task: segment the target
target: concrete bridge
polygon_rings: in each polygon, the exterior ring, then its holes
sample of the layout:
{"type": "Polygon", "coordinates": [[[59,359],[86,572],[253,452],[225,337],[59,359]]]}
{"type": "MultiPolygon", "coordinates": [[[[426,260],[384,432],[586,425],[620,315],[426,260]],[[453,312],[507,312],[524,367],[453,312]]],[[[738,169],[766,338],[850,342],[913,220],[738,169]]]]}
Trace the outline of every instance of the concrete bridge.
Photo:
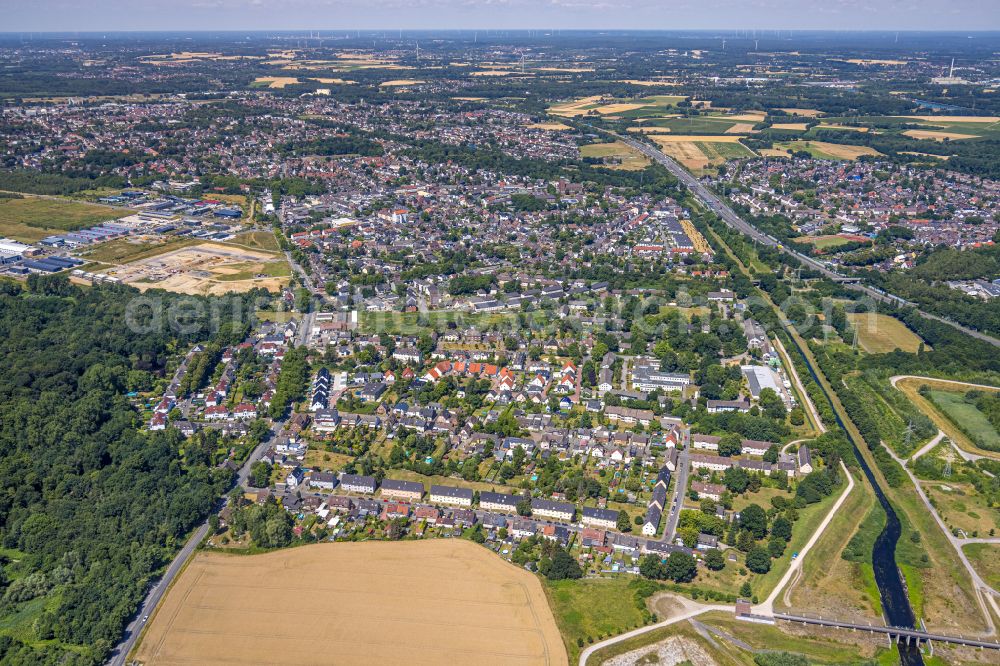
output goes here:
{"type": "MultiPolygon", "coordinates": [[[[891,640],[908,644],[920,644],[930,641],[985,649],[1000,650],[1000,642],[989,641],[959,636],[952,636],[934,633],[913,629],[896,627],[858,624],[828,619],[780,613],[774,613],[773,619],[796,623],[839,628],[887,635],[891,640]]],[[[766,616],[746,615],[745,618],[749,620],[765,621],[772,618],[766,616]]]]}

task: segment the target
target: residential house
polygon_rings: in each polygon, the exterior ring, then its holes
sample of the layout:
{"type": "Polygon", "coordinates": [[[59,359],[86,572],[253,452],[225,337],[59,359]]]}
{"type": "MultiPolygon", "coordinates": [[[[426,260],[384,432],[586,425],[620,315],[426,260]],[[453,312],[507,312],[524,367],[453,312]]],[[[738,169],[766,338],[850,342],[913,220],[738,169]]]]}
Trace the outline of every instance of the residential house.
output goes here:
{"type": "Polygon", "coordinates": [[[456,505],[460,506],[471,507],[474,493],[471,489],[439,485],[431,485],[430,499],[432,503],[456,505]]]}

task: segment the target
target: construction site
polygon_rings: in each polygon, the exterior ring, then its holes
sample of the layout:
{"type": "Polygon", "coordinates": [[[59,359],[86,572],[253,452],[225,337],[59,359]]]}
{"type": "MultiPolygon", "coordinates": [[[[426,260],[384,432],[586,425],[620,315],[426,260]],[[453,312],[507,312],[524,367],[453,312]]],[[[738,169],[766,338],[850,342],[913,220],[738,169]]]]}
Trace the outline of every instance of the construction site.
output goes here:
{"type": "Polygon", "coordinates": [[[216,295],[234,292],[242,293],[258,288],[279,292],[289,281],[290,271],[286,261],[280,254],[246,249],[215,243],[203,243],[185,247],[109,269],[104,274],[144,291],[150,289],[163,289],[171,292],[198,295],[216,295]]]}

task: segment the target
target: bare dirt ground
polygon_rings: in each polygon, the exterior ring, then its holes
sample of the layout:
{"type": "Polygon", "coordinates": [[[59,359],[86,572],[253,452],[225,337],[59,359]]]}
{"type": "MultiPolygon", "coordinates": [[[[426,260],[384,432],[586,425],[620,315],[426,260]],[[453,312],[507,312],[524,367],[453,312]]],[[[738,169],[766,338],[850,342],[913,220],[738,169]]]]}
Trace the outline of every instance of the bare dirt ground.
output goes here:
{"type": "Polygon", "coordinates": [[[565,649],[538,579],[469,541],[438,540],[401,542],[327,543],[250,556],[199,553],[170,590],[134,656],[140,663],[171,666],[190,663],[316,666],[323,664],[567,664],[565,649]]]}
{"type": "Polygon", "coordinates": [[[158,288],[177,293],[192,294],[217,295],[232,292],[246,292],[254,288],[262,288],[277,292],[290,281],[276,265],[285,261],[281,255],[213,243],[202,243],[133,262],[108,270],[107,274],[117,277],[123,282],[143,290],[158,288]]]}
{"type": "Polygon", "coordinates": [[[715,666],[716,662],[696,641],[679,636],[673,636],[650,646],[646,646],[611,658],[603,662],[601,666],[632,666],[638,664],[655,664],[659,666],[675,666],[681,664],[690,664],[694,666],[715,666]]]}
{"type": "Polygon", "coordinates": [[[903,135],[918,139],[929,139],[939,141],[969,139],[978,138],[978,135],[968,134],[954,132],[931,130],[905,130],[903,135]]]}

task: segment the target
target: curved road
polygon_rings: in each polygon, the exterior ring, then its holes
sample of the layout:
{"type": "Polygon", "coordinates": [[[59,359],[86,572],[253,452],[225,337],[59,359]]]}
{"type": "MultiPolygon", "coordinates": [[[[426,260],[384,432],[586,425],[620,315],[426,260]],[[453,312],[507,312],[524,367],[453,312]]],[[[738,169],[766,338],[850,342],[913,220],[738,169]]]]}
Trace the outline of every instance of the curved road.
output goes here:
{"type": "MultiPolygon", "coordinates": [[[[632,138],[587,125],[593,129],[606,132],[641,152],[662,165],[681,182],[729,226],[765,246],[774,247],[795,258],[832,280],[845,283],[845,287],[861,292],[878,301],[900,305],[913,305],[901,298],[872,288],[860,283],[852,283],[856,278],[845,276],[831,269],[825,264],[782,245],[775,239],[761,232],[741,218],[713,192],[671,158],[653,146],[632,138]]],[[[1000,339],[963,326],[953,321],[918,309],[915,310],[923,317],[947,324],[973,337],[1000,348],[1000,339]]]]}
{"type": "Polygon", "coordinates": [[[715,611],[734,612],[734,605],[715,605],[700,605],[690,609],[681,614],[658,623],[638,628],[589,646],[582,651],[578,662],[579,666],[586,666],[587,661],[594,652],[619,642],[686,620],[709,611],[715,611]]]}
{"type": "MultiPolygon", "coordinates": [[[[951,445],[965,461],[969,462],[983,459],[996,460],[1000,459],[997,452],[983,449],[977,446],[963,432],[959,430],[948,436],[951,445]],[[961,446],[956,440],[955,434],[961,435],[964,441],[961,446]],[[963,446],[969,446],[972,450],[966,450],[963,446]]],[[[1000,387],[932,377],[911,375],[898,375],[890,377],[890,383],[896,390],[900,390],[897,385],[901,380],[925,380],[929,382],[938,382],[971,389],[984,389],[992,391],[1000,391],[1000,387]]],[[[943,424],[949,429],[955,426],[943,415],[936,421],[934,416],[924,410],[920,410],[940,428],[943,424]]],[[[912,457],[914,459],[927,452],[922,450],[912,457]]]]}
{"type": "MultiPolygon", "coordinates": [[[[980,575],[971,564],[963,550],[963,545],[975,542],[965,539],[961,539],[953,535],[944,522],[926,494],[919,481],[906,464],[907,461],[897,456],[890,446],[884,446],[890,455],[903,469],[914,486],[919,497],[956,552],[959,559],[965,568],[974,586],[974,592],[987,625],[988,631],[981,635],[988,636],[996,635],[997,631],[991,614],[986,605],[987,601],[1000,616],[1000,610],[995,599],[1000,593],[988,584],[980,575]]],[[[939,437],[945,434],[939,432],[939,437]]]]}

